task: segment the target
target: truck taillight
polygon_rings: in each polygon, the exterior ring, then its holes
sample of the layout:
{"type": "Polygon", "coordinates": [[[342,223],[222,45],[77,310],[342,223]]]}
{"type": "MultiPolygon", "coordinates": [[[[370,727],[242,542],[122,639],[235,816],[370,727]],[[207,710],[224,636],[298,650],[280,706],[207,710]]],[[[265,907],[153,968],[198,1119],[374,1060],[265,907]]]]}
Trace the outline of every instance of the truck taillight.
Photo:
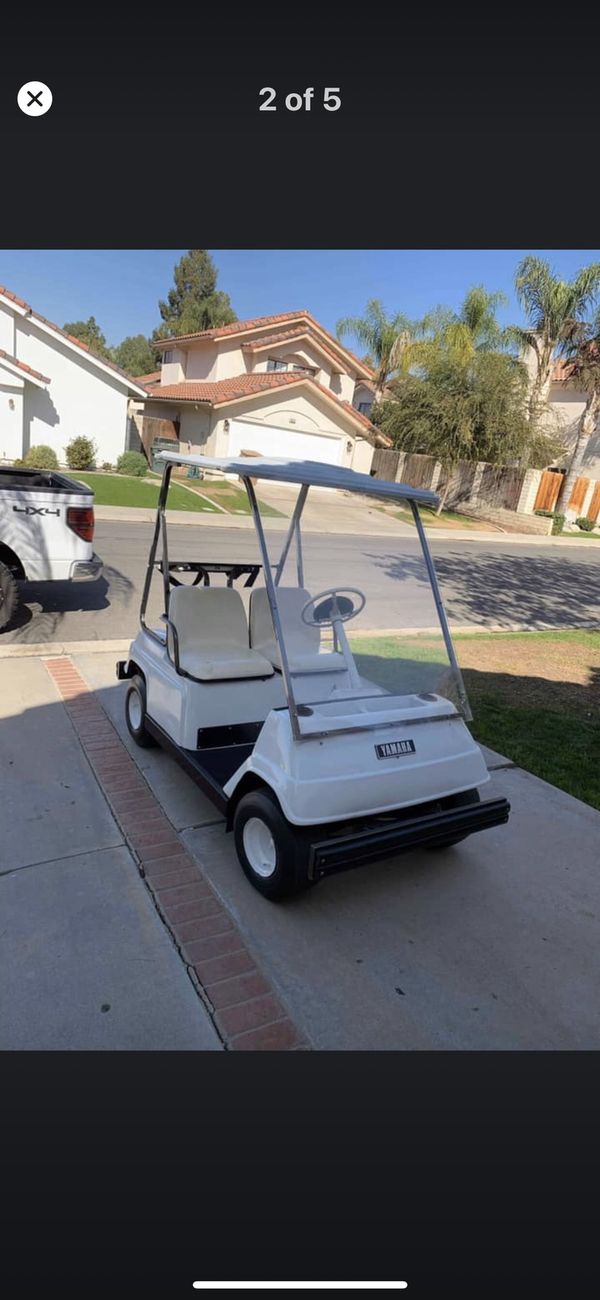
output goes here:
{"type": "Polygon", "coordinates": [[[94,511],[93,507],[69,507],[67,510],[67,526],[82,539],[87,542],[92,542],[94,534],[94,511]]]}

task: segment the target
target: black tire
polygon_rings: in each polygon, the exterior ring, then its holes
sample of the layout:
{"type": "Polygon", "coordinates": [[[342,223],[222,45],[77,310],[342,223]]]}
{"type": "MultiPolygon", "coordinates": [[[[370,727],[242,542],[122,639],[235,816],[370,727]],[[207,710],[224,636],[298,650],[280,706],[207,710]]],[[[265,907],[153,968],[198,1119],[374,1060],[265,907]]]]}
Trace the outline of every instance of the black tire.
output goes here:
{"type": "Polygon", "coordinates": [[[146,689],[144,679],[137,673],[128,683],[125,699],[125,713],[126,723],[131,736],[138,745],[143,748],[155,747],[156,742],[146,729],[145,725],[146,713],[146,689]]]}
{"type": "MultiPolygon", "coordinates": [[[[480,803],[480,795],[478,789],[462,792],[452,797],[451,801],[447,803],[447,808],[461,807],[480,803]]],[[[468,833],[456,836],[450,837],[429,846],[429,848],[437,851],[446,849],[461,842],[469,837],[468,833]]]]}
{"type": "Polygon", "coordinates": [[[15,615],[19,604],[20,594],[19,585],[11,570],[4,563],[0,563],[0,630],[8,627],[15,615]]]}
{"type": "Polygon", "coordinates": [[[280,901],[309,888],[313,882],[308,877],[309,842],[301,828],[292,827],[283,814],[275,796],[265,787],[242,796],[235,810],[233,821],[233,833],[238,858],[247,878],[262,895],[272,901],[280,901]],[[244,839],[244,831],[252,818],[265,824],[274,842],[275,864],[271,874],[262,875],[255,869],[247,854],[244,839]]]}

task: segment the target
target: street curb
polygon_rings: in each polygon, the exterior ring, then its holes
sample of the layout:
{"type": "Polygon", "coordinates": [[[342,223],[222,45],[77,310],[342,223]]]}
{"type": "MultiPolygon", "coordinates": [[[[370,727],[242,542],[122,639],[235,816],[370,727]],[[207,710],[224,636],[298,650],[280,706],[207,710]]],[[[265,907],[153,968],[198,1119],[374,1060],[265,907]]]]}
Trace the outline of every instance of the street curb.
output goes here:
{"type": "Polygon", "coordinates": [[[231,914],[217,895],[197,860],[191,855],[123,743],[104,708],[69,657],[47,658],[45,665],[63,703],[95,777],[165,927],[169,930],[182,960],[225,1050],[275,1051],[310,1050],[308,1042],[298,1030],[282,1000],[256,962],[231,914]]]}
{"type": "MultiPolygon", "coordinates": [[[[88,654],[105,653],[128,656],[133,638],[122,640],[96,640],[73,642],[23,643],[0,646],[0,659],[21,658],[28,657],[46,659],[59,659],[88,654]]],[[[534,627],[524,623],[467,625],[449,623],[452,636],[472,636],[493,634],[529,633],[534,634],[542,632],[555,633],[574,631],[598,631],[598,620],[590,620],[576,624],[563,625],[545,624],[534,627]]],[[[442,635],[440,625],[412,628],[360,629],[354,632],[351,639],[399,636],[403,637],[442,635]]]]}
{"type": "Polygon", "coordinates": [[[4,646],[0,645],[0,659],[30,657],[51,658],[75,654],[104,653],[128,654],[131,644],[131,638],[120,640],[108,640],[102,641],[97,639],[85,641],[34,643],[14,643],[4,646]]]}

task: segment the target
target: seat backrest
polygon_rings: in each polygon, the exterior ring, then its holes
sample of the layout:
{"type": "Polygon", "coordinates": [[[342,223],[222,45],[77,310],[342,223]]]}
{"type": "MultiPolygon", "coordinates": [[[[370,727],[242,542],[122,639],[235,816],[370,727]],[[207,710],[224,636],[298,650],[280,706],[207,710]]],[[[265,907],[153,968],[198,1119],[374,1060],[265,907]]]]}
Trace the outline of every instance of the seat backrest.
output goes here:
{"type": "MultiPolygon", "coordinates": [[[[310,627],[301,620],[301,611],[310,598],[310,592],[302,588],[277,586],[277,602],[283,629],[286,647],[290,654],[318,653],[320,644],[320,633],[318,627],[310,627]]],[[[250,634],[251,644],[255,649],[274,640],[274,632],[267,592],[265,588],[257,588],[252,591],[250,605],[250,634]]]]}
{"type": "Polygon", "coordinates": [[[177,631],[180,653],[187,649],[199,650],[205,647],[218,645],[227,647],[248,649],[249,639],[246,615],[240,594],[232,588],[222,587],[188,587],[182,585],[171,590],[169,602],[169,617],[177,631]]]}

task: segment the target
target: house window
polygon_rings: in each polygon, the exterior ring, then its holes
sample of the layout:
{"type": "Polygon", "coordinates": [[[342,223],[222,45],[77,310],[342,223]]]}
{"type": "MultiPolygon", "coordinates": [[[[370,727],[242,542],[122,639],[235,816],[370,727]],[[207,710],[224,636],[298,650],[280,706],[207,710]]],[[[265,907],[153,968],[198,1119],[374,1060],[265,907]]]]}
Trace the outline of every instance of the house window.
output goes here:
{"type": "Polygon", "coordinates": [[[267,371],[292,371],[314,376],[315,370],[299,363],[290,363],[283,359],[273,358],[268,358],[267,367],[267,371]]]}
{"type": "Polygon", "coordinates": [[[368,415],[371,409],[372,402],[359,402],[358,407],[358,412],[364,415],[368,415]]]}
{"type": "Polygon", "coordinates": [[[169,350],[164,352],[163,357],[163,364],[168,364],[173,362],[174,358],[174,350],[169,350]]]}

